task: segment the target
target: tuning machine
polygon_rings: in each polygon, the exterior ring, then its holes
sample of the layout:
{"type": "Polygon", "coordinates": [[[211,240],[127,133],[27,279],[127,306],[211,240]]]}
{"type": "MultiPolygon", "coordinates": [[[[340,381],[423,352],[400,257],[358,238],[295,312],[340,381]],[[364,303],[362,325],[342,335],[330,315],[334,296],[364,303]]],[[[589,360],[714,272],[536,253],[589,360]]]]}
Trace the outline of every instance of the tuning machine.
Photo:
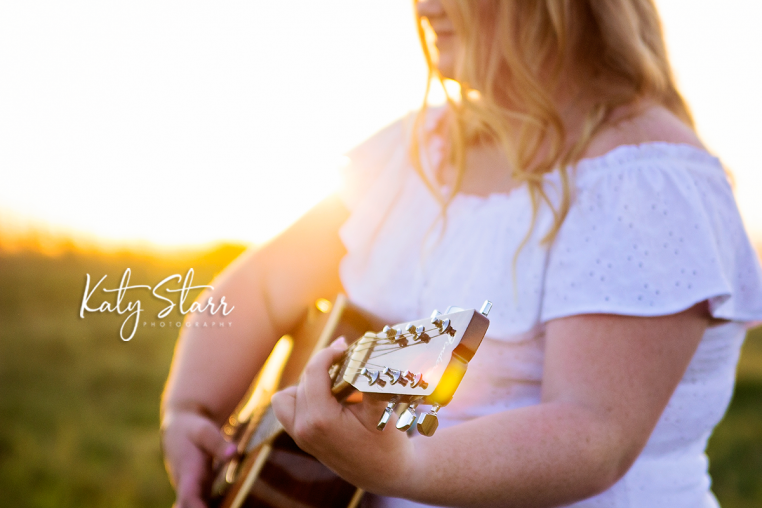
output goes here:
{"type": "Polygon", "coordinates": [[[438,426],[438,419],[437,414],[440,408],[440,404],[434,404],[429,412],[421,414],[418,418],[416,427],[419,433],[424,436],[429,437],[433,436],[438,426]]]}
{"type": "Polygon", "coordinates": [[[455,335],[455,330],[451,327],[451,322],[449,318],[443,320],[439,317],[442,315],[438,310],[433,310],[431,317],[431,323],[438,329],[441,334],[446,334],[455,335]]]}
{"type": "Polygon", "coordinates": [[[368,378],[368,382],[369,386],[376,384],[383,387],[387,382],[380,378],[380,374],[379,371],[370,369],[363,367],[360,371],[360,375],[366,376],[368,378]]]}
{"type": "Polygon", "coordinates": [[[441,314],[438,310],[434,310],[431,315],[431,324],[435,325],[438,329],[441,325],[442,321],[439,317],[441,314]]]}
{"type": "Polygon", "coordinates": [[[382,375],[388,376],[390,380],[392,385],[396,385],[400,381],[403,386],[407,384],[407,380],[402,379],[402,372],[396,369],[392,369],[388,367],[384,367],[384,368],[381,372],[382,375]]]}
{"type": "Polygon", "coordinates": [[[424,342],[427,343],[431,340],[429,336],[426,332],[424,325],[419,325],[411,324],[407,327],[407,331],[412,335],[413,340],[424,342]]]}
{"type": "Polygon", "coordinates": [[[415,424],[417,415],[415,411],[418,405],[419,400],[415,400],[405,409],[399,417],[396,426],[397,429],[403,431],[403,432],[408,430],[415,424]]]}
{"type": "Polygon", "coordinates": [[[399,402],[399,396],[395,395],[389,402],[382,415],[377,425],[377,429],[381,431],[383,430],[390,419],[392,414],[394,410],[395,405],[399,402]]]}
{"type": "Polygon", "coordinates": [[[425,390],[428,386],[427,382],[423,380],[423,377],[421,373],[420,373],[413,375],[413,376],[411,380],[411,388],[420,388],[425,390]]]}
{"type": "Polygon", "coordinates": [[[406,337],[402,327],[390,327],[387,324],[377,336],[380,338],[384,338],[396,343],[402,346],[406,346],[408,341],[406,337]]]}
{"type": "Polygon", "coordinates": [[[443,320],[438,317],[440,316],[436,316],[431,319],[432,324],[436,326],[440,334],[447,334],[454,335],[456,331],[452,328],[451,319],[447,318],[443,320]]]}

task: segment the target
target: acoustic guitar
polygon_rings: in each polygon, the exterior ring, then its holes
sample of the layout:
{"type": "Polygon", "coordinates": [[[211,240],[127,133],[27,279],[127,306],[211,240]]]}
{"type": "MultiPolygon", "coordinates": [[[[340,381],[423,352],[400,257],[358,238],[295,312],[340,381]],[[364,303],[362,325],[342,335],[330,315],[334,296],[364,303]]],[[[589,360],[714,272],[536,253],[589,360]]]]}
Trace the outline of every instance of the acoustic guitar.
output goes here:
{"type": "Polygon", "coordinates": [[[383,327],[380,319],[352,304],[342,294],[332,303],[321,298],[310,310],[299,329],[279,340],[257,377],[221,430],[238,447],[236,455],[224,464],[219,464],[209,503],[214,508],[316,508],[328,507],[356,508],[364,492],[345,481],[310,455],[302,451],[284,431],[272,412],[269,399],[279,388],[295,383],[311,355],[342,335],[346,338],[358,337],[329,371],[334,396],[344,404],[359,402],[363,393],[383,394],[390,401],[380,418],[377,428],[381,432],[397,413],[396,428],[407,433],[416,430],[424,436],[431,436],[436,431],[438,410],[450,401],[489,326],[488,314],[492,304],[488,300],[480,311],[450,308],[443,315],[435,311],[430,318],[383,327]],[[417,416],[416,409],[419,404],[430,406],[430,410],[417,416]],[[293,348],[294,342],[307,347],[293,348]]]}

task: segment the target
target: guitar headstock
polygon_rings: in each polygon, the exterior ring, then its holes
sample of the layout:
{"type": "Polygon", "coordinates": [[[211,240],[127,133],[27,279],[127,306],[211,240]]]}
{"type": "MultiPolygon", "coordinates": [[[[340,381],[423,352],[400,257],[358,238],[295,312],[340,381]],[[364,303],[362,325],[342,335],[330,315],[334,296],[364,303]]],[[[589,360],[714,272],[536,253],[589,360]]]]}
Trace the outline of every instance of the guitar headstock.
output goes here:
{"type": "Polygon", "coordinates": [[[333,382],[332,391],[340,400],[351,391],[388,395],[391,400],[379,423],[379,429],[383,429],[390,417],[395,405],[401,403],[409,405],[399,418],[397,426],[400,430],[408,430],[416,420],[415,407],[420,403],[433,405],[432,411],[418,418],[418,430],[425,435],[432,435],[436,427],[436,413],[440,407],[449,403],[465,373],[469,362],[479,346],[489,326],[488,314],[492,304],[487,300],[481,310],[449,309],[444,315],[436,311],[429,318],[387,326],[378,332],[368,332],[350,345],[341,361],[333,365],[330,372],[333,382]]]}

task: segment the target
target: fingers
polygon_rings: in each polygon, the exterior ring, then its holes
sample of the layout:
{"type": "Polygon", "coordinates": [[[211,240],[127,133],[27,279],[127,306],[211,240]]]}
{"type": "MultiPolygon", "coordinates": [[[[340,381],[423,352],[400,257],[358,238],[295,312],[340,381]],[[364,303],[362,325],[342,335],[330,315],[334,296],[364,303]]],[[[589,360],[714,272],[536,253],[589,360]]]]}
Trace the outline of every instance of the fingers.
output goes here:
{"type": "Polygon", "coordinates": [[[308,402],[314,402],[319,405],[326,404],[338,404],[331,394],[331,386],[332,382],[328,373],[329,367],[340,358],[346,347],[340,347],[340,343],[336,344],[317,353],[310,361],[306,367],[300,385],[303,389],[308,402]]]}
{"type": "Polygon", "coordinates": [[[271,404],[274,413],[279,422],[281,423],[288,434],[292,436],[296,409],[296,402],[297,386],[292,386],[274,394],[271,399],[271,404]]]}
{"type": "Polygon", "coordinates": [[[175,508],[202,508],[206,505],[203,500],[206,496],[212,456],[220,458],[224,457],[227,448],[232,446],[222,438],[215,424],[202,415],[190,411],[186,412],[172,412],[166,415],[163,422],[163,445],[166,465],[177,494],[175,508]]]}
{"type": "Polygon", "coordinates": [[[230,443],[223,438],[218,428],[209,420],[205,418],[199,418],[192,421],[189,436],[192,442],[209,455],[221,461],[228,460],[235,452],[236,446],[230,443]]]}
{"type": "Polygon", "coordinates": [[[202,491],[202,487],[205,483],[207,457],[199,456],[194,459],[188,457],[182,466],[182,470],[176,488],[176,496],[175,508],[206,508],[206,504],[203,500],[204,496],[202,491]]]}
{"type": "Polygon", "coordinates": [[[323,423],[339,415],[342,411],[342,407],[331,393],[331,381],[328,371],[330,366],[339,359],[347,346],[342,336],[327,348],[315,354],[305,368],[298,386],[288,388],[277,393],[272,397],[271,402],[274,414],[289,435],[304,449],[308,451],[309,442],[324,429],[323,423]]]}
{"type": "Polygon", "coordinates": [[[344,351],[348,346],[346,340],[344,336],[340,336],[331,343],[329,347],[337,349],[344,351]]]}

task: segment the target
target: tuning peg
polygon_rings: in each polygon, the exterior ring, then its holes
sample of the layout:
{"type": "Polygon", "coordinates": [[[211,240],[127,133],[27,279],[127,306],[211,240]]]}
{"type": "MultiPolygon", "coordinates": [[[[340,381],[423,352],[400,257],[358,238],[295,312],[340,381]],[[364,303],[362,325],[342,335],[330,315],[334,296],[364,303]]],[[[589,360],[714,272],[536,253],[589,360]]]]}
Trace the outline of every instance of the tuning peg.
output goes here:
{"type": "Polygon", "coordinates": [[[432,322],[439,330],[441,334],[454,334],[454,331],[451,326],[451,322],[449,318],[444,320],[437,319],[436,324],[433,319],[432,322]]]}
{"type": "Polygon", "coordinates": [[[377,430],[383,430],[391,417],[395,406],[399,400],[399,396],[394,396],[390,401],[384,411],[377,425],[377,430]]]}
{"type": "Polygon", "coordinates": [[[400,370],[392,369],[388,367],[384,367],[384,369],[380,373],[389,377],[392,385],[396,384],[400,380],[401,374],[400,370]]]}
{"type": "Polygon", "coordinates": [[[425,343],[427,343],[430,341],[430,337],[426,334],[424,325],[419,325],[415,327],[414,334],[414,338],[425,343]]]}
{"type": "Polygon", "coordinates": [[[413,335],[417,335],[417,329],[416,325],[411,323],[411,324],[408,325],[406,329],[409,333],[413,335]]]}
{"type": "Polygon", "coordinates": [[[442,321],[440,328],[441,333],[446,334],[454,335],[455,331],[452,327],[450,319],[449,318],[442,321]]]}
{"type": "Polygon", "coordinates": [[[431,315],[431,323],[438,327],[439,327],[441,323],[441,319],[439,319],[440,314],[438,310],[434,310],[431,315]]]}
{"type": "Polygon", "coordinates": [[[400,415],[396,424],[396,428],[404,432],[411,428],[416,421],[417,416],[415,410],[418,404],[417,401],[410,404],[406,410],[400,415]]]}
{"type": "MultiPolygon", "coordinates": [[[[408,382],[412,380],[413,374],[406,370],[407,371],[401,372],[400,371],[400,375],[398,381],[401,385],[406,386],[408,382]]],[[[396,382],[392,382],[393,385],[396,382]]]]}
{"type": "Polygon", "coordinates": [[[383,328],[381,333],[385,335],[387,339],[388,338],[392,338],[397,334],[397,330],[387,325],[383,328]]]}
{"type": "Polygon", "coordinates": [[[420,434],[427,437],[431,437],[435,432],[438,426],[438,420],[437,413],[440,408],[439,404],[434,404],[429,412],[421,414],[418,418],[417,425],[417,429],[420,434]]]}
{"type": "Polygon", "coordinates": [[[479,312],[486,317],[489,313],[493,305],[491,301],[487,300],[485,300],[479,312]]]}
{"type": "Polygon", "coordinates": [[[387,383],[382,379],[380,379],[378,371],[374,370],[370,370],[364,367],[360,371],[360,375],[366,376],[368,379],[368,384],[371,386],[377,384],[382,387],[387,383]]]}
{"type": "Polygon", "coordinates": [[[408,345],[408,340],[404,333],[401,329],[398,329],[397,334],[394,339],[400,347],[404,347],[408,345]]]}
{"type": "Polygon", "coordinates": [[[421,389],[425,389],[428,387],[428,383],[423,380],[422,375],[422,374],[418,373],[420,374],[415,374],[412,381],[411,388],[415,388],[420,387],[421,389]]]}

